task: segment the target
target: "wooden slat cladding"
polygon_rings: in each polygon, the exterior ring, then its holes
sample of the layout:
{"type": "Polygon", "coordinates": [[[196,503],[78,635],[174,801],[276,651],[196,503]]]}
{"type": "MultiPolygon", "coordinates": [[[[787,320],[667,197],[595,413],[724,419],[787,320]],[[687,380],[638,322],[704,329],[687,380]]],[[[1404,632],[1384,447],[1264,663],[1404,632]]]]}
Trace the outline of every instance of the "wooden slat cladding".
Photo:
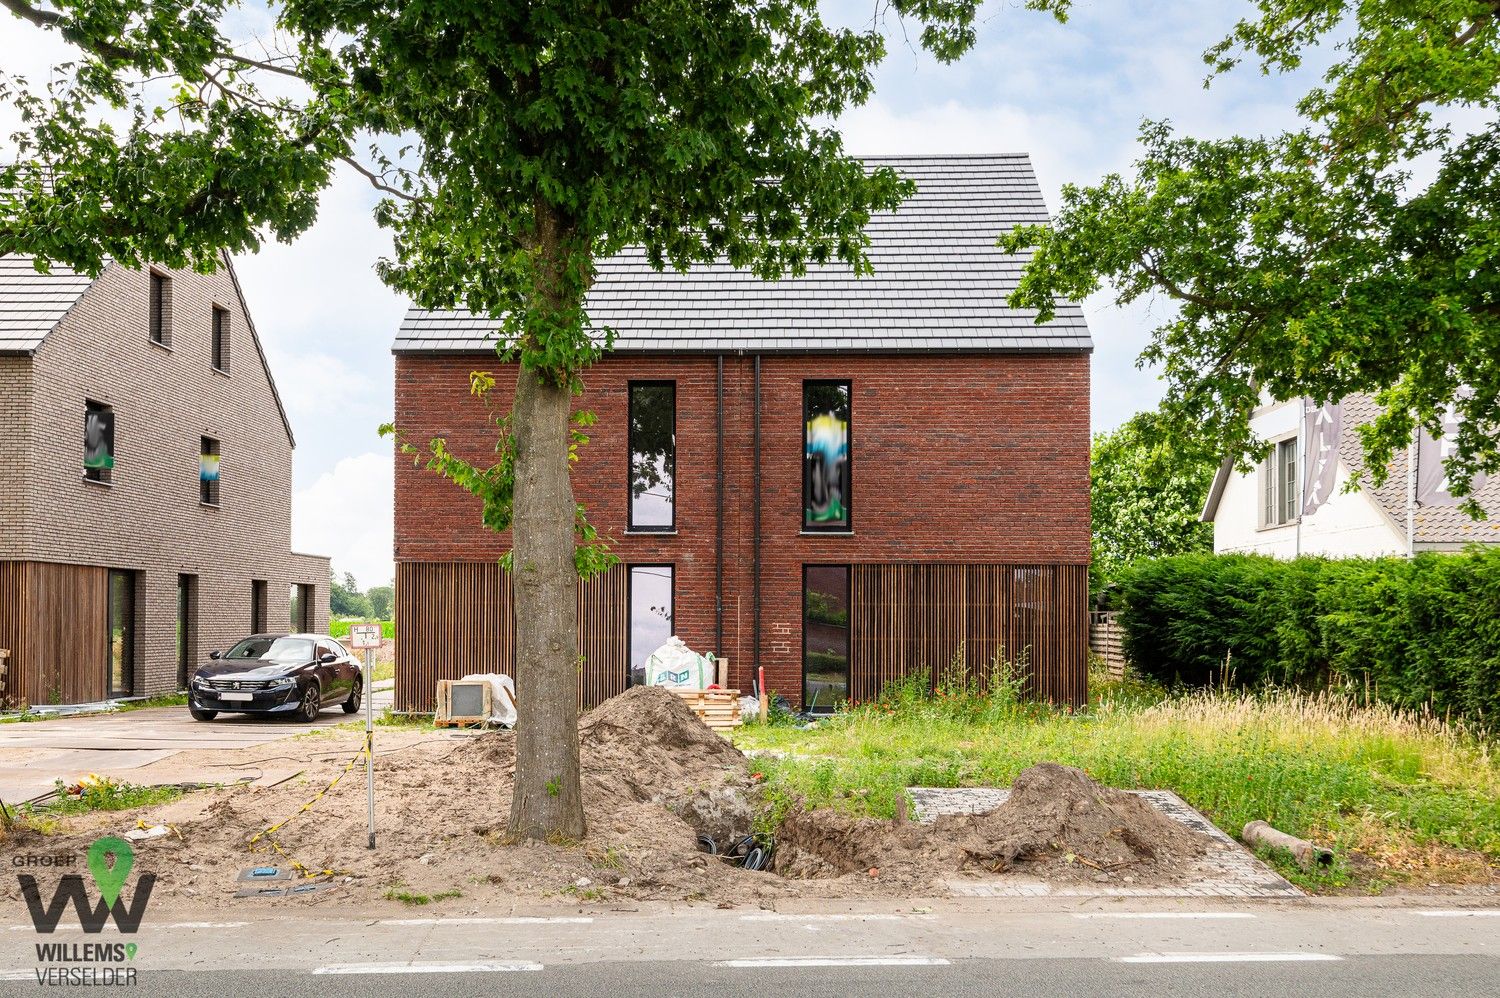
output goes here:
{"type": "Polygon", "coordinates": [[[1086,566],[1052,565],[855,564],[851,568],[850,697],[861,701],[875,696],[885,684],[925,669],[934,683],[970,677],[986,683],[996,657],[1023,667],[1028,695],[1055,702],[1080,705],[1086,700],[1087,574],[1086,566]]]}
{"type": "MultiPolygon", "coordinates": [[[[509,575],[495,562],[398,563],[396,583],[396,616],[399,638],[396,644],[396,710],[432,712],[437,682],[473,673],[498,673],[514,676],[515,660],[514,606],[509,575]]],[[[626,568],[619,565],[604,574],[578,584],[579,648],[579,707],[585,710],[624,690],[627,670],[628,609],[626,568]]],[[[524,704],[525,690],[517,689],[518,699],[524,704]]]]}
{"type": "Polygon", "coordinates": [[[34,562],[0,562],[0,646],[11,649],[5,696],[11,701],[35,704],[92,702],[105,699],[108,644],[108,570],[96,567],[34,562]]]}

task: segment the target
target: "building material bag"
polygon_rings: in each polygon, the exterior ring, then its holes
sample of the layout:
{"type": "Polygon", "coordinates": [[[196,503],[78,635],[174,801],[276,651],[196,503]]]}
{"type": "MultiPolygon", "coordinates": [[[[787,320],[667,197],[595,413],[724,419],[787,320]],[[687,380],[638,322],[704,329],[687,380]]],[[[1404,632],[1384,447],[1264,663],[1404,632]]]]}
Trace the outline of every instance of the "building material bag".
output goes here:
{"type": "Polygon", "coordinates": [[[700,655],[694,652],[674,635],[648,657],[645,663],[645,683],[649,685],[671,688],[704,689],[716,682],[716,669],[713,655],[700,655]]]}

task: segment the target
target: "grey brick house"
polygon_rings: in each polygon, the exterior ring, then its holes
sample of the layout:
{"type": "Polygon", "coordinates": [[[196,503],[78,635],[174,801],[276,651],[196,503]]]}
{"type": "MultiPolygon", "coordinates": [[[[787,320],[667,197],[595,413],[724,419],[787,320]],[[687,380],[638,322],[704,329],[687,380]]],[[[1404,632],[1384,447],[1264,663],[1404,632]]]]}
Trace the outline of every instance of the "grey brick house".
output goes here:
{"type": "Polygon", "coordinates": [[[293,435],[229,259],[215,274],[111,265],[95,280],[60,267],[39,274],[28,257],[0,257],[0,648],[11,652],[0,695],[9,705],[90,702],[110,697],[178,691],[195,663],[249,632],[280,629],[323,630],[328,622],[328,559],[290,552],[293,435]]]}

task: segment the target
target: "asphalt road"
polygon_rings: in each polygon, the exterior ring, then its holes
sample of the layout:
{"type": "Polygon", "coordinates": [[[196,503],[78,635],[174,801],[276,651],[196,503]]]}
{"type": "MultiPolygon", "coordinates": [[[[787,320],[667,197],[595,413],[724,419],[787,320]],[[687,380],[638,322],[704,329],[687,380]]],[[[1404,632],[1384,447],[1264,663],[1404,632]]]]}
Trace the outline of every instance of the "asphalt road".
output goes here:
{"type": "Polygon", "coordinates": [[[0,994],[98,994],[98,987],[37,986],[38,943],[137,942],[138,952],[126,963],[146,993],[179,996],[428,995],[737,995],[774,996],[1065,994],[1153,995],[1484,996],[1500,995],[1500,908],[1418,908],[1335,901],[1205,904],[1187,901],[933,902],[930,908],[814,903],[794,912],[643,903],[629,910],[543,909],[507,914],[464,912],[419,915],[395,910],[360,913],[255,901],[241,914],[154,911],[138,934],[65,932],[39,937],[19,911],[0,926],[0,994]]]}

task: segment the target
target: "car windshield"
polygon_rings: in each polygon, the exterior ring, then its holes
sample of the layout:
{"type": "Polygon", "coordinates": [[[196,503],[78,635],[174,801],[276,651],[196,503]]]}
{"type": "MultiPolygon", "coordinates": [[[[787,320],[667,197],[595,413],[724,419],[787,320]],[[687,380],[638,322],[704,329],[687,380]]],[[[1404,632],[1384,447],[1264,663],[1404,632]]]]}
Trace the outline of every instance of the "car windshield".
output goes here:
{"type": "Polygon", "coordinates": [[[230,660],[258,659],[281,664],[298,664],[310,661],[312,657],[313,642],[307,639],[282,637],[253,637],[244,640],[235,645],[223,658],[230,660]]]}

